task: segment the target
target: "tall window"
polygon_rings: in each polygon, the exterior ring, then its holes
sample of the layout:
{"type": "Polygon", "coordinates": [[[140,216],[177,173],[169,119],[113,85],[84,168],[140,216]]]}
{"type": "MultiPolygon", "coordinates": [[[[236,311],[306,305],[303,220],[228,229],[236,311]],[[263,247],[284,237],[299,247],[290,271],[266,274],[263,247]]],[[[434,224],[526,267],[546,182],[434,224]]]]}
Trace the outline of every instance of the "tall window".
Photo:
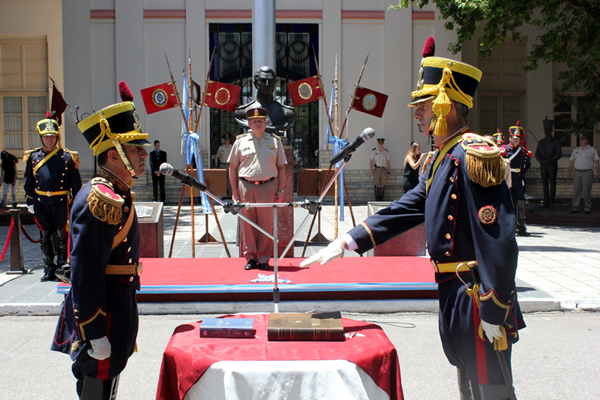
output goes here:
{"type": "Polygon", "coordinates": [[[0,35],[0,147],[12,151],[17,156],[22,156],[24,150],[39,146],[40,142],[36,129],[36,122],[44,117],[47,109],[48,99],[48,83],[47,46],[45,37],[35,38],[4,38],[0,35]]]}
{"type": "MultiPolygon", "coordinates": [[[[577,106],[574,104],[572,105],[566,102],[560,103],[554,105],[554,134],[561,144],[562,147],[568,150],[578,146],[578,140],[576,135],[572,132],[571,123],[573,121],[577,121],[579,114],[577,110],[577,106]]],[[[585,127],[585,131],[588,135],[590,139],[589,145],[594,146],[594,134],[595,128],[593,124],[590,125],[585,127]]],[[[600,127],[596,126],[596,132],[600,127]]]]}
{"type": "Polygon", "coordinates": [[[489,57],[479,58],[478,65],[484,75],[479,87],[478,104],[478,133],[482,135],[493,134],[499,129],[504,134],[506,142],[508,136],[508,128],[516,124],[520,119],[522,127],[524,125],[523,116],[526,81],[526,73],[517,67],[518,62],[522,60],[526,49],[526,44],[510,42],[499,48],[495,49],[489,57]]]}

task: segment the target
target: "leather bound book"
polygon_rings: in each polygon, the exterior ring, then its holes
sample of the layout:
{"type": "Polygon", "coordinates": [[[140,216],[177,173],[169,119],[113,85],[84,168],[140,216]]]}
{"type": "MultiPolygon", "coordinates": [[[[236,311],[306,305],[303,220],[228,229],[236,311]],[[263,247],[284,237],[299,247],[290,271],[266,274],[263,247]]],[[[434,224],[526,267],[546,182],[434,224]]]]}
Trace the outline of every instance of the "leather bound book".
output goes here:
{"type": "Polygon", "coordinates": [[[269,341],[341,341],[345,340],[344,331],[340,312],[328,312],[324,313],[273,313],[269,314],[268,332],[267,336],[269,341]]]}

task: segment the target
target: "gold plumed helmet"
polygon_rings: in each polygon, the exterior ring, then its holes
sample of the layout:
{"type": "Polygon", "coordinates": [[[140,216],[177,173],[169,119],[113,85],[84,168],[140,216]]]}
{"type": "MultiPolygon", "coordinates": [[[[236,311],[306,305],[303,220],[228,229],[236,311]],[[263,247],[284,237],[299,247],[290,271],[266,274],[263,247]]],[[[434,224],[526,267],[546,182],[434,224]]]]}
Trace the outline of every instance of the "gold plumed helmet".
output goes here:
{"type": "Polygon", "coordinates": [[[112,148],[116,148],[131,175],[135,177],[135,172],[124,151],[121,145],[136,146],[151,146],[147,139],[149,134],[143,132],[140,125],[139,117],[136,110],[131,92],[125,83],[122,80],[119,84],[119,89],[123,102],[108,106],[81,121],[77,125],[90,145],[94,155],[96,156],[112,148]]]}
{"type": "Polygon", "coordinates": [[[61,147],[60,146],[61,137],[60,134],[60,128],[57,121],[51,118],[51,112],[46,112],[46,118],[38,121],[36,125],[36,129],[40,137],[48,135],[57,135],[57,146],[61,147]]]}
{"type": "Polygon", "coordinates": [[[435,98],[433,106],[434,117],[432,121],[432,127],[435,123],[434,135],[445,135],[447,131],[446,117],[451,109],[451,100],[460,103],[472,109],[473,99],[482,75],[480,70],[468,64],[454,60],[432,56],[435,52],[435,42],[433,37],[429,37],[423,49],[421,66],[416,90],[411,93],[412,100],[408,106],[415,107],[420,103],[435,98]]]}

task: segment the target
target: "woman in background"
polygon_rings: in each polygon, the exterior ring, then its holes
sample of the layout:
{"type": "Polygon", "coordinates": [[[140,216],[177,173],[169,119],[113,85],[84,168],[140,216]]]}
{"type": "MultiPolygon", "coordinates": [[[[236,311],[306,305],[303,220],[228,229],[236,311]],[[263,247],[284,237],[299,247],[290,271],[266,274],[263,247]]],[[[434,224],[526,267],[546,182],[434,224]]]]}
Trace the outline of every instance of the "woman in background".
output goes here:
{"type": "Polygon", "coordinates": [[[413,141],[406,155],[405,160],[403,187],[404,192],[406,193],[413,188],[418,185],[418,178],[419,170],[425,158],[425,154],[421,154],[421,146],[417,141],[413,141]]]}
{"type": "Polygon", "coordinates": [[[7,199],[8,189],[11,185],[12,199],[12,206],[15,207],[17,206],[17,168],[18,158],[4,150],[1,153],[2,168],[3,180],[3,197],[2,204],[4,207],[8,207],[7,199]]]}

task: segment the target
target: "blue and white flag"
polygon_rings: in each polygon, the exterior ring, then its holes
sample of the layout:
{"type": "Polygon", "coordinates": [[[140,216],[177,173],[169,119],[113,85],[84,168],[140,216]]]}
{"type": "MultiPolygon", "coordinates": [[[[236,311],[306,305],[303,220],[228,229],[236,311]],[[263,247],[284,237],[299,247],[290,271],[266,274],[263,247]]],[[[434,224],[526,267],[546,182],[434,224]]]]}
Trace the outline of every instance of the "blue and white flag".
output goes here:
{"type": "MultiPolygon", "coordinates": [[[[333,144],[333,151],[334,155],[340,152],[343,147],[348,144],[348,140],[339,138],[331,134],[331,125],[328,120],[326,137],[325,135],[326,145],[333,144]]],[[[344,221],[344,172],[342,167],[342,170],[338,176],[339,180],[339,197],[340,217],[340,221],[344,221]]],[[[334,97],[334,88],[332,85],[332,90],[330,99],[329,116],[330,121],[333,107],[334,97]]],[[[336,165],[337,168],[341,167],[342,161],[339,161],[336,165]]]]}

